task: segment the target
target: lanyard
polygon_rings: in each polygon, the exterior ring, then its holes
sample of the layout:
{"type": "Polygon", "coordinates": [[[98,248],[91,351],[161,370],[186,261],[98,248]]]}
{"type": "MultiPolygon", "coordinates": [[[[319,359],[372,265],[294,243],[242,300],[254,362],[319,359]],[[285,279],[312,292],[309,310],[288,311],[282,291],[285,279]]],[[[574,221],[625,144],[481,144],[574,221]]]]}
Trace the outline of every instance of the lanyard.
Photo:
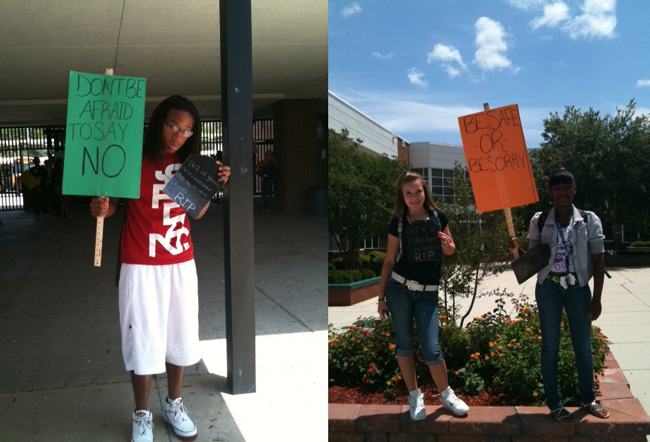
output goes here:
{"type": "MultiPolygon", "coordinates": [[[[565,239],[563,234],[562,229],[558,220],[556,216],[555,220],[558,231],[558,235],[563,243],[565,255],[566,269],[566,273],[568,274],[570,273],[569,260],[569,253],[568,255],[569,250],[567,246],[567,243],[565,239]]],[[[572,224],[571,220],[568,226],[567,225],[568,233],[567,235],[570,241],[572,230],[570,228],[572,224]]]]}

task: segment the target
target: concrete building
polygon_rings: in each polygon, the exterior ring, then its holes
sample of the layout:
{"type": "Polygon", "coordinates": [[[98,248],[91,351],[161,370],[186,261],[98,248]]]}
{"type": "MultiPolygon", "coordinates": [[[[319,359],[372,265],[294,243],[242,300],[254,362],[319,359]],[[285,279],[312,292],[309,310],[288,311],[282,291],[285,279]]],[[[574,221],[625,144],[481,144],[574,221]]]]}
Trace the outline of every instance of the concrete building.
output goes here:
{"type": "Polygon", "coordinates": [[[408,161],[409,155],[409,143],[391,132],[369,117],[328,90],[328,128],[333,129],[339,133],[343,129],[349,130],[349,137],[355,140],[361,139],[361,151],[371,154],[386,155],[389,157],[396,157],[403,161],[408,161]]]}
{"type": "Polygon", "coordinates": [[[361,150],[371,154],[385,155],[398,158],[409,163],[412,170],[422,175],[427,181],[435,199],[447,199],[453,195],[450,180],[453,176],[453,169],[456,161],[465,166],[465,158],[462,146],[451,145],[429,142],[422,142],[410,143],[382,126],[359,110],[330,91],[328,91],[328,127],[339,132],[344,128],[348,130],[350,138],[362,140],[361,150]]]}

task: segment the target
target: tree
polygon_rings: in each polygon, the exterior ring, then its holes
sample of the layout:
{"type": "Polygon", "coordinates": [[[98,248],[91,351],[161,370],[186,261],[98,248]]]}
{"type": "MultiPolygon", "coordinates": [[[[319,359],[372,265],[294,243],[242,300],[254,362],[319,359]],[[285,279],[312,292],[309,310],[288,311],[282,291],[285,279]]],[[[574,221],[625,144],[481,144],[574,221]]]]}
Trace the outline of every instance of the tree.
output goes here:
{"type": "MultiPolygon", "coordinates": [[[[566,107],[563,117],[556,113],[544,120],[543,142],[540,149],[531,151],[531,159],[541,201],[531,210],[545,210],[550,208],[547,183],[543,177],[553,169],[563,166],[574,175],[577,183],[576,206],[594,212],[605,222],[625,225],[637,231],[646,230],[650,224],[650,206],[646,203],[650,196],[650,121],[646,115],[635,116],[636,105],[633,99],[624,109],[618,109],[615,116],[603,115],[592,109],[584,112],[571,106],[566,107]]],[[[528,209],[523,217],[532,215],[528,209]]]]}
{"type": "Polygon", "coordinates": [[[407,164],[400,162],[396,158],[391,159],[385,156],[373,156],[358,151],[360,140],[354,141],[348,137],[349,132],[344,128],[340,134],[329,128],[328,141],[329,158],[328,167],[328,226],[330,234],[335,238],[346,269],[357,268],[359,248],[364,239],[377,235],[386,235],[388,226],[395,204],[394,186],[399,175],[409,169],[407,164]]]}
{"type": "Polygon", "coordinates": [[[475,301],[480,296],[500,295],[505,296],[505,292],[498,291],[480,292],[480,285],[486,278],[503,272],[509,259],[507,251],[508,232],[503,211],[497,211],[480,214],[475,210],[475,202],[469,179],[466,174],[466,169],[456,162],[452,184],[454,192],[453,203],[440,205],[449,220],[450,231],[456,245],[456,251],[453,255],[444,257],[441,272],[441,288],[444,295],[443,303],[446,311],[455,320],[459,320],[460,298],[469,298],[470,304],[467,310],[460,320],[460,328],[471,312],[475,301]]]}

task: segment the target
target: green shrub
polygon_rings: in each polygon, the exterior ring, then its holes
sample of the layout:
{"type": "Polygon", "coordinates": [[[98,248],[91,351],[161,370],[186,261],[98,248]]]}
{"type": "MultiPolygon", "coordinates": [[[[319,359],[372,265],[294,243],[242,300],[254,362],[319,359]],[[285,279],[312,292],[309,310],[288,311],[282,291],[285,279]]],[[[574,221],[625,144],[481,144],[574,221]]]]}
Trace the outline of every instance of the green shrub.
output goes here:
{"type": "MultiPolygon", "coordinates": [[[[439,340],[447,365],[450,384],[465,394],[473,395],[492,385],[503,392],[519,396],[523,405],[532,404],[543,405],[545,398],[541,376],[540,360],[541,336],[537,309],[523,296],[515,302],[516,311],[511,315],[504,310],[505,301],[501,298],[496,301],[497,308],[470,322],[466,330],[462,330],[448,318],[442,308],[439,317],[439,340]]],[[[354,386],[364,386],[373,391],[382,391],[390,398],[401,378],[395,355],[394,335],[391,320],[366,320],[358,320],[354,325],[340,331],[329,329],[329,385],[354,386]]],[[[562,315],[559,361],[559,386],[566,405],[579,405],[578,382],[567,317],[562,315]]],[[[592,346],[594,357],[594,383],[598,384],[597,374],[602,372],[606,355],[609,351],[607,339],[598,328],[592,326],[592,346]]],[[[430,376],[419,351],[417,331],[414,325],[416,372],[420,380],[429,380],[430,376]]]]}
{"type": "Polygon", "coordinates": [[[344,284],[356,282],[367,279],[375,278],[376,274],[372,270],[368,269],[342,270],[335,269],[337,270],[328,270],[328,284],[344,284]]]}
{"type": "Polygon", "coordinates": [[[348,271],[344,270],[329,270],[328,273],[328,284],[345,284],[353,282],[353,277],[348,271]]]}
{"type": "Polygon", "coordinates": [[[386,255],[386,253],[381,252],[377,251],[373,251],[368,255],[370,259],[369,268],[374,271],[376,275],[380,275],[382,270],[383,265],[386,255]]]}
{"type": "Polygon", "coordinates": [[[328,271],[335,270],[336,270],[336,268],[333,263],[328,263],[328,271]]]}
{"type": "Polygon", "coordinates": [[[646,247],[646,244],[648,244],[644,241],[635,241],[630,244],[630,247],[646,247]]]}
{"type": "Polygon", "coordinates": [[[368,255],[360,254],[358,257],[358,259],[359,267],[363,268],[367,268],[369,265],[371,261],[371,259],[368,255]]]}

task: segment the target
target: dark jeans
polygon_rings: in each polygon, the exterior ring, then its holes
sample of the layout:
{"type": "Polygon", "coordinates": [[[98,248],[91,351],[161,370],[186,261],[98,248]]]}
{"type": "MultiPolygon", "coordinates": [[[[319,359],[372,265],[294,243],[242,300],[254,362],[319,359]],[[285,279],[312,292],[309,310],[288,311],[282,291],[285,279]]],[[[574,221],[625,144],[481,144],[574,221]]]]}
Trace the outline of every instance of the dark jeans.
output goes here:
{"type": "Polygon", "coordinates": [[[261,192],[265,211],[269,211],[273,212],[274,210],[273,182],[271,180],[264,179],[262,182],[261,192]]]}
{"type": "Polygon", "coordinates": [[[558,365],[561,322],[563,308],[568,318],[579,383],[579,390],[582,403],[589,404],[595,399],[592,349],[591,344],[591,322],[588,317],[588,310],[591,300],[591,292],[588,285],[581,287],[577,285],[569,286],[565,290],[560,284],[546,279],[543,284],[537,284],[535,292],[536,300],[539,312],[542,337],[541,358],[541,364],[543,383],[546,395],[546,402],[549,409],[553,410],[562,406],[561,395],[558,388],[558,365]]]}

